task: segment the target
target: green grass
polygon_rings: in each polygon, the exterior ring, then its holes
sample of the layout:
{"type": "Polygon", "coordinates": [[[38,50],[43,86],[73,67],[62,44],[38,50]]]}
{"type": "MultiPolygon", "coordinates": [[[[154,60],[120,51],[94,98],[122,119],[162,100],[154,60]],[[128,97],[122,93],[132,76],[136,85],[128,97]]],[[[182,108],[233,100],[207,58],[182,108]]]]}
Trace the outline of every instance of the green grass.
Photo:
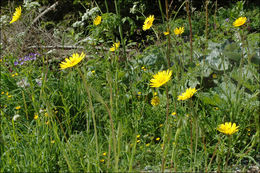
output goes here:
{"type": "MultiPolygon", "coordinates": [[[[217,30],[212,24],[214,16],[209,14],[208,38],[205,40],[205,12],[192,13],[193,41],[192,62],[190,59],[189,24],[186,16],[176,18],[170,15],[169,24],[171,34],[167,36],[162,35],[166,28],[166,20],[161,23],[157,21],[147,33],[142,31],[142,42],[137,43],[128,39],[128,35],[123,32],[124,25],[118,14],[103,13],[101,24],[94,27],[92,20],[98,12],[93,13],[87,21],[87,34],[79,31],[83,28],[74,29],[63,23],[55,26],[56,33],[49,33],[40,26],[35,26],[26,35],[18,35],[29,26],[25,22],[34,20],[38,8],[24,9],[22,18],[10,25],[7,21],[1,29],[2,39],[6,44],[1,46],[0,79],[1,136],[0,141],[0,172],[21,172],[30,171],[37,172],[68,171],[75,172],[82,171],[86,172],[111,171],[129,172],[150,171],[233,171],[238,168],[245,172],[252,165],[259,166],[259,92],[259,33],[255,24],[259,21],[254,18],[254,11],[243,10],[243,14],[251,21],[238,28],[232,27],[232,22],[240,16],[237,12],[240,2],[225,11],[221,8],[216,12],[217,30]],[[155,73],[169,69],[173,72],[171,80],[159,88],[152,88],[149,83],[155,73]],[[86,56],[80,63],[71,68],[60,70],[59,65],[65,58],[84,51],[86,56]],[[30,49],[31,43],[47,46],[50,38],[66,46],[78,43],[79,48],[49,50],[44,48],[30,49]],[[239,131],[230,136],[219,132],[216,127],[226,122],[236,123],[239,127],[239,131]],[[178,96],[188,88],[196,88],[197,92],[190,98],[184,101],[178,101],[178,96]],[[21,66],[14,63],[30,53],[39,53],[34,60],[27,60],[21,66]],[[124,41],[125,51],[122,46],[114,52],[108,50],[116,40],[124,41]],[[180,36],[174,35],[173,29],[181,26],[185,26],[185,32],[180,36]],[[150,103],[156,92],[160,100],[159,105],[154,106],[150,103]],[[94,38],[93,43],[79,42],[88,36],[94,38]],[[249,27],[255,27],[256,31],[250,32],[249,27]],[[226,17],[232,17],[229,22],[224,21],[226,17]],[[42,34],[36,34],[41,28],[42,34]],[[20,110],[15,108],[21,106],[20,110]]],[[[155,16],[159,21],[161,16],[155,16]]]]}

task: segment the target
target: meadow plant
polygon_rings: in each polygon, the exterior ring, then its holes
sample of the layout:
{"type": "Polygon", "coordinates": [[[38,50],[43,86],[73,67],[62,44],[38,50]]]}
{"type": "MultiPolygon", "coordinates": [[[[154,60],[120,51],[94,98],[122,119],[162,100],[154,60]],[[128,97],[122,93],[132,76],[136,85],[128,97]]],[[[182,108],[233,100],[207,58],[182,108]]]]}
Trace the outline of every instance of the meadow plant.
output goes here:
{"type": "Polygon", "coordinates": [[[0,166],[1,172],[122,172],[220,172],[249,171],[254,168],[259,171],[259,137],[260,133],[259,120],[259,47],[259,29],[254,10],[247,9],[245,1],[240,1],[225,8],[217,1],[205,1],[205,8],[196,9],[192,1],[187,0],[180,3],[173,1],[158,1],[158,11],[147,10],[152,6],[148,2],[120,1],[108,2],[76,0],[72,2],[60,1],[47,7],[43,5],[47,1],[5,2],[1,18],[3,25],[1,29],[0,86],[0,112],[1,120],[0,153],[1,157],[0,166]],[[53,8],[58,6],[63,7],[69,5],[77,5],[77,13],[67,12],[65,8],[53,8]],[[59,18],[51,20],[50,16],[59,18]],[[62,15],[65,10],[66,15],[62,15]]]}

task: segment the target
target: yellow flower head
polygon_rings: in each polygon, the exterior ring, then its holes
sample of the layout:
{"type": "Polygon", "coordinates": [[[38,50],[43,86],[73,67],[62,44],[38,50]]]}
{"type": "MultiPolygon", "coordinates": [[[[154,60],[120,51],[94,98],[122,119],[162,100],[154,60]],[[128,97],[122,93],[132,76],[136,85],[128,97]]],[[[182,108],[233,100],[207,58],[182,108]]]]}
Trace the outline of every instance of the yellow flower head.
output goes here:
{"type": "Polygon", "coordinates": [[[244,25],[245,21],[246,23],[247,18],[245,17],[240,17],[233,22],[233,26],[238,27],[244,25]]]}
{"type": "Polygon", "coordinates": [[[140,134],[136,136],[136,138],[140,138],[140,134]]]}
{"type": "Polygon", "coordinates": [[[159,105],[160,101],[159,97],[157,96],[156,96],[151,99],[151,103],[154,107],[155,106],[159,105]]]}
{"type": "Polygon", "coordinates": [[[94,19],[93,24],[97,26],[98,25],[101,23],[101,18],[102,20],[101,16],[98,16],[94,19]]]}
{"type": "Polygon", "coordinates": [[[34,117],[35,120],[37,120],[39,116],[37,115],[39,114],[35,114],[34,117]]]}
{"type": "Polygon", "coordinates": [[[145,31],[151,28],[152,25],[154,20],[154,15],[150,15],[147,19],[146,17],[143,27],[144,32],[145,31]]]}
{"type": "Polygon", "coordinates": [[[66,57],[65,62],[61,62],[60,65],[60,69],[62,70],[67,68],[72,67],[78,64],[85,56],[86,55],[82,52],[80,56],[78,53],[74,53],[72,56],[72,57],[67,58],[66,57]]]}
{"type": "Polygon", "coordinates": [[[102,155],[105,156],[108,154],[105,152],[104,151],[102,155]]]}
{"type": "Polygon", "coordinates": [[[175,28],[174,31],[175,35],[179,35],[183,33],[184,31],[184,27],[178,27],[180,28],[175,28]]]}
{"type": "Polygon", "coordinates": [[[160,137],[158,137],[157,136],[156,141],[159,141],[160,139],[160,137]]]}
{"type": "Polygon", "coordinates": [[[180,95],[178,96],[178,100],[186,100],[192,97],[194,94],[195,93],[197,92],[196,88],[190,88],[186,89],[186,91],[180,95]]]}
{"type": "Polygon", "coordinates": [[[230,135],[231,135],[238,131],[238,127],[240,126],[236,126],[236,123],[227,122],[224,124],[220,124],[217,129],[219,131],[225,134],[230,135]]]}
{"type": "Polygon", "coordinates": [[[14,10],[16,10],[13,15],[12,20],[11,19],[10,24],[16,21],[20,18],[21,14],[21,10],[22,12],[21,7],[21,6],[18,7],[14,10]]]}
{"type": "Polygon", "coordinates": [[[14,108],[17,110],[21,109],[21,106],[18,106],[14,108]]]}
{"type": "Polygon", "coordinates": [[[176,115],[176,112],[172,112],[171,115],[174,116],[176,115]]]}
{"type": "Polygon", "coordinates": [[[54,144],[55,142],[55,140],[51,140],[51,143],[54,144]]]}
{"type": "Polygon", "coordinates": [[[151,87],[155,87],[157,88],[163,85],[168,82],[171,78],[172,72],[171,70],[166,70],[168,71],[163,71],[156,73],[158,74],[153,75],[153,79],[150,80],[151,84],[150,82],[151,87]]]}
{"type": "Polygon", "coordinates": [[[112,52],[118,49],[120,45],[120,42],[116,42],[118,43],[114,43],[112,47],[111,46],[110,51],[112,51],[112,52]]]}
{"type": "Polygon", "coordinates": [[[169,31],[165,32],[164,33],[165,36],[169,35],[169,31]]]}

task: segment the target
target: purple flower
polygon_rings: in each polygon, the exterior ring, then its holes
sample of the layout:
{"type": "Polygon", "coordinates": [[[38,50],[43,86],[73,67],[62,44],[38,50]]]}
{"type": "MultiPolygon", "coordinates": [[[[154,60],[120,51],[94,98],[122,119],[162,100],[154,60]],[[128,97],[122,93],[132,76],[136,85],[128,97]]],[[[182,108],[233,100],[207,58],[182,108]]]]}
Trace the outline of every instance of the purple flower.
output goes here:
{"type": "Polygon", "coordinates": [[[19,64],[16,60],[14,63],[15,67],[16,66],[19,64]]]}
{"type": "Polygon", "coordinates": [[[228,22],[229,22],[229,18],[226,18],[225,21],[228,22]]]}

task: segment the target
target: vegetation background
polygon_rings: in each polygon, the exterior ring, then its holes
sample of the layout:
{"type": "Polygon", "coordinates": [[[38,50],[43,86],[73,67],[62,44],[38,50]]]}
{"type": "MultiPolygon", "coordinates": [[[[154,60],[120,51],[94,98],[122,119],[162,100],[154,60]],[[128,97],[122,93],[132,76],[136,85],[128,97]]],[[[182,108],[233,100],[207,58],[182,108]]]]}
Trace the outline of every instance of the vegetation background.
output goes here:
{"type": "MultiPolygon", "coordinates": [[[[259,152],[259,137],[260,133],[259,118],[259,101],[260,27],[259,1],[246,1],[233,0],[229,1],[219,0],[191,1],[169,0],[156,0],[152,2],[148,0],[104,0],[100,1],[96,0],[30,0],[18,1],[6,0],[1,2],[0,89],[1,134],[0,139],[0,172],[22,172],[26,171],[45,172],[59,171],[114,172],[148,172],[152,171],[173,172],[218,171],[259,172],[260,157],[259,152]],[[168,70],[172,72],[170,79],[157,88],[151,87],[151,81],[157,73],[168,70]],[[67,58],[83,52],[87,55],[83,60],[71,68],[61,69],[60,64],[67,58]],[[228,129],[232,134],[221,133],[219,127],[227,122],[236,123],[238,130],[228,129]],[[144,22],[151,15],[155,16],[150,29],[143,31],[144,22]],[[15,23],[10,22],[15,11],[20,5],[22,9],[21,15],[15,23]],[[232,23],[240,17],[246,17],[246,22],[237,27],[232,23]],[[197,90],[184,100],[177,99],[183,94],[188,96],[187,88],[197,90]],[[102,19],[98,26],[92,22],[100,15],[102,19]],[[184,32],[177,35],[174,29],[184,27],[184,32]],[[118,49],[114,43],[121,43],[118,49]]],[[[165,81],[165,75],[160,78],[165,81]]]]}

